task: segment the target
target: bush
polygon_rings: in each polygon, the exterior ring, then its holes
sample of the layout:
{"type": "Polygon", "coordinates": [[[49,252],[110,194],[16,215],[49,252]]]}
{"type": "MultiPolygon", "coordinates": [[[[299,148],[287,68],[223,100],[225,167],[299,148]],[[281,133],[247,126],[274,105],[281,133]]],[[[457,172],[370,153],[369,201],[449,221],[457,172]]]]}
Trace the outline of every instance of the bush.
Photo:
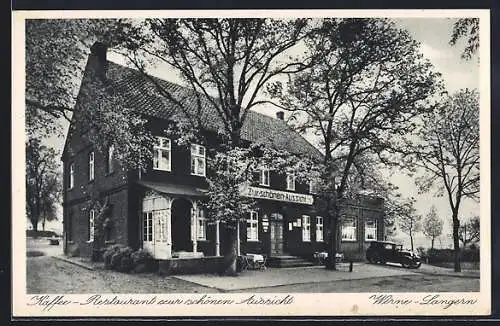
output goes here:
{"type": "MultiPolygon", "coordinates": [[[[428,251],[429,263],[445,263],[454,261],[454,249],[433,249],[428,251]]],[[[475,262],[479,261],[479,250],[475,249],[463,249],[463,247],[460,251],[461,255],[461,261],[468,262],[475,262]]]]}
{"type": "Polygon", "coordinates": [[[38,231],[32,230],[26,230],[26,236],[29,237],[35,238],[42,237],[59,237],[59,236],[56,232],[47,230],[43,231],[44,230],[36,230],[38,231]]]}
{"type": "Polygon", "coordinates": [[[154,258],[150,255],[151,254],[142,248],[135,251],[131,254],[132,262],[134,267],[134,271],[138,273],[146,272],[150,272],[154,270],[155,266],[155,262],[154,258]]]}
{"type": "Polygon", "coordinates": [[[116,244],[106,248],[103,254],[103,257],[105,268],[127,273],[132,271],[138,273],[155,271],[156,266],[156,261],[145,249],[139,249],[134,251],[129,247],[120,244],[116,244]]]}
{"type": "Polygon", "coordinates": [[[123,249],[127,247],[126,246],[119,244],[114,244],[116,245],[109,246],[105,249],[103,255],[103,259],[105,266],[105,268],[109,269],[113,269],[112,262],[112,258],[114,254],[123,249]]]}

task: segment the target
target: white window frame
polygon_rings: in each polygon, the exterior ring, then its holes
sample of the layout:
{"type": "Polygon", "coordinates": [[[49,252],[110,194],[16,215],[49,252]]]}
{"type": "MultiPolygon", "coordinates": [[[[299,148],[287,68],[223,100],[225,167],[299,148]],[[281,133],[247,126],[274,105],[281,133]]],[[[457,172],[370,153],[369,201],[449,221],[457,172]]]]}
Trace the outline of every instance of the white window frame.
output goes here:
{"type": "Polygon", "coordinates": [[[311,225],[310,216],[306,215],[302,215],[302,241],[305,242],[310,242],[311,240],[311,225]]]}
{"type": "Polygon", "coordinates": [[[296,178],[295,174],[291,173],[287,173],[286,179],[286,183],[287,185],[286,189],[289,190],[295,191],[296,189],[296,178]]]}
{"type": "Polygon", "coordinates": [[[90,243],[94,241],[95,231],[95,211],[94,209],[90,209],[89,213],[88,226],[88,242],[90,243]]]}
{"type": "Polygon", "coordinates": [[[142,207],[143,218],[142,225],[142,240],[148,242],[167,242],[167,222],[168,211],[169,207],[166,198],[159,196],[152,196],[143,198],[142,207]]]}
{"type": "Polygon", "coordinates": [[[91,151],[88,156],[88,164],[89,181],[93,181],[95,178],[95,152],[93,151],[91,151]]]}
{"type": "Polygon", "coordinates": [[[145,242],[152,242],[153,240],[153,211],[143,211],[143,219],[142,228],[143,226],[142,233],[142,241],[145,242]]]}
{"type": "Polygon", "coordinates": [[[379,222],[375,219],[369,219],[365,221],[365,241],[377,241],[378,223],[379,222]],[[370,227],[367,225],[371,222],[375,223],[374,224],[374,227],[370,227]],[[368,238],[369,233],[374,235],[374,238],[372,239],[368,238]]]}
{"type": "Polygon", "coordinates": [[[198,207],[196,211],[197,211],[196,226],[197,240],[206,240],[206,233],[207,235],[206,229],[207,225],[206,221],[205,212],[203,208],[198,207]]]}
{"type": "Polygon", "coordinates": [[[107,157],[107,173],[109,174],[114,172],[113,159],[114,161],[114,145],[110,145],[108,148],[107,157]]]}
{"type": "Polygon", "coordinates": [[[270,185],[270,170],[267,168],[264,167],[260,169],[260,172],[259,185],[269,187],[270,185]]]}
{"type": "Polygon", "coordinates": [[[191,175],[193,175],[205,177],[206,175],[206,150],[205,146],[200,145],[196,144],[191,144],[191,175]],[[201,161],[203,166],[202,167],[201,172],[200,170],[199,172],[201,161]],[[201,150],[203,150],[204,151],[200,154],[201,150]]]}
{"type": "Polygon", "coordinates": [[[250,241],[255,242],[259,241],[259,232],[258,228],[259,220],[259,216],[257,211],[251,210],[249,214],[249,218],[247,221],[247,241],[250,241]]]}
{"type": "Polygon", "coordinates": [[[316,241],[319,242],[323,242],[324,240],[324,220],[322,216],[316,216],[316,241]]]}
{"type": "Polygon", "coordinates": [[[156,140],[157,142],[154,147],[153,150],[154,151],[153,156],[153,169],[155,170],[166,171],[171,171],[172,154],[171,147],[171,140],[168,138],[164,137],[156,136],[156,140]],[[161,158],[164,151],[168,153],[168,161],[166,165],[167,166],[163,166],[161,158]],[[164,146],[164,141],[168,142],[168,146],[164,146]]]}
{"type": "Polygon", "coordinates": [[[68,189],[73,189],[74,185],[74,173],[75,171],[74,166],[74,162],[73,162],[69,164],[69,179],[68,184],[69,182],[68,189]]]}
{"type": "Polygon", "coordinates": [[[347,217],[342,221],[341,228],[341,240],[344,241],[349,242],[353,242],[357,241],[357,222],[355,217],[347,217]],[[345,225],[346,221],[347,223],[348,221],[352,222],[352,225],[348,226],[345,225]],[[343,236],[347,234],[347,237],[343,236]]]}

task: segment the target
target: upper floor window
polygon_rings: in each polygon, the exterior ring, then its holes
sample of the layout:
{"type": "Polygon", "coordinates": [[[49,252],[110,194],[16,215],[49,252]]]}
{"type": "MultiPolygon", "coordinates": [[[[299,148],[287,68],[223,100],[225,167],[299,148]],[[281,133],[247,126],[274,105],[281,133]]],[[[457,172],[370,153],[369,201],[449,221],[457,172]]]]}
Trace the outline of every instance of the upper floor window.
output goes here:
{"type": "Polygon", "coordinates": [[[72,189],[74,186],[74,174],[75,170],[74,163],[71,163],[69,166],[69,170],[68,185],[68,189],[72,189]]]}
{"type": "Polygon", "coordinates": [[[94,240],[95,222],[95,211],[96,210],[92,209],[89,211],[88,230],[88,242],[93,242],[94,240]]]}
{"type": "Polygon", "coordinates": [[[171,171],[171,143],[170,139],[163,137],[156,137],[156,145],[154,146],[153,161],[153,169],[167,171],[171,171]]]}
{"type": "Polygon", "coordinates": [[[296,179],[295,175],[291,173],[287,173],[287,190],[295,190],[295,179],[296,179]]]}
{"type": "Polygon", "coordinates": [[[304,242],[308,242],[311,240],[310,225],[310,216],[304,215],[302,217],[302,239],[304,242]]]}
{"type": "Polygon", "coordinates": [[[341,235],[341,239],[344,241],[356,241],[356,220],[353,218],[347,218],[342,221],[341,235]]]}
{"type": "Polygon", "coordinates": [[[193,144],[191,146],[191,174],[194,175],[201,176],[205,176],[206,174],[206,154],[205,147],[201,145],[193,144]]]}
{"type": "Polygon", "coordinates": [[[106,171],[108,174],[113,172],[114,170],[113,164],[114,154],[114,147],[115,146],[111,145],[108,147],[107,156],[107,160],[106,171]]]}
{"type": "Polygon", "coordinates": [[[269,169],[265,168],[261,168],[260,173],[260,177],[259,184],[265,186],[270,186],[270,173],[269,169]]]}
{"type": "Polygon", "coordinates": [[[94,180],[95,176],[95,156],[93,151],[89,153],[88,162],[89,160],[89,169],[88,173],[89,177],[89,181],[90,181],[94,180]]]}
{"type": "Polygon", "coordinates": [[[377,240],[377,221],[375,220],[368,220],[366,221],[365,222],[365,241],[373,241],[377,240]]]}
{"type": "Polygon", "coordinates": [[[319,216],[317,216],[316,219],[316,241],[318,242],[322,242],[323,240],[323,217],[319,216]]]}
{"type": "Polygon", "coordinates": [[[247,221],[247,241],[258,241],[258,212],[256,211],[250,211],[250,216],[248,220],[247,221]]]}

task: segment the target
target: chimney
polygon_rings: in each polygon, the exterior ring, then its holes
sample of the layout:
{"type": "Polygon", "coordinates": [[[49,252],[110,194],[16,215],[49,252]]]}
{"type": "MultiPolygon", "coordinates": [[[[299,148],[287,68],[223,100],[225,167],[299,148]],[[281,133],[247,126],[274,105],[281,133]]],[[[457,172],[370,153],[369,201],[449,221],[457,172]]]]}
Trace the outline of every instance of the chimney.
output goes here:
{"type": "Polygon", "coordinates": [[[107,64],[107,50],[108,46],[105,44],[101,42],[97,41],[92,45],[90,49],[91,53],[91,56],[97,58],[98,66],[96,67],[99,72],[100,72],[101,76],[105,77],[106,76],[107,64]]]}
{"type": "Polygon", "coordinates": [[[276,118],[280,120],[284,120],[284,113],[283,111],[279,111],[277,112],[276,113],[276,118]]]}

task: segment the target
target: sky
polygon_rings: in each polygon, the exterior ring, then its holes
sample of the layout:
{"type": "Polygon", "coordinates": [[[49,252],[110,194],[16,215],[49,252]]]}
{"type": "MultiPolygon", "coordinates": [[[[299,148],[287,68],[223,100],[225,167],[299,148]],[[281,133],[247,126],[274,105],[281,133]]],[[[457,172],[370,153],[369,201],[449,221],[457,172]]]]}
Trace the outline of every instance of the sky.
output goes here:
{"type": "MultiPolygon", "coordinates": [[[[406,18],[404,19],[394,19],[398,26],[407,30],[413,38],[421,43],[421,53],[431,61],[437,71],[441,73],[447,90],[450,95],[462,88],[479,88],[479,62],[476,56],[467,61],[459,57],[465,44],[461,41],[454,47],[448,44],[454,20],[443,18],[406,18]]],[[[418,195],[413,179],[398,170],[385,171],[392,183],[398,186],[400,191],[404,197],[414,197],[418,200],[416,207],[420,214],[425,216],[432,205],[435,205],[439,216],[444,219],[444,227],[443,234],[435,243],[436,247],[450,248],[452,244],[451,237],[451,216],[449,204],[445,197],[437,197],[434,191],[418,195]]],[[[465,200],[461,209],[461,217],[465,219],[479,214],[479,204],[470,200],[465,200]]],[[[179,82],[178,78],[173,73],[165,73],[166,69],[160,68],[149,72],[168,81],[179,82]]],[[[430,241],[420,234],[414,238],[415,247],[422,246],[426,247],[430,246],[430,241]]],[[[278,109],[270,107],[257,107],[255,110],[264,114],[274,117],[278,109]]],[[[409,248],[409,236],[398,233],[394,239],[409,248]]],[[[110,52],[108,59],[117,63],[125,64],[125,60],[118,55],[110,52]]],[[[49,142],[61,152],[64,143],[64,139],[53,139],[49,142]]],[[[59,230],[61,225],[57,222],[47,226],[59,230]]],[[[63,123],[66,131],[68,123],[63,123]]]]}

